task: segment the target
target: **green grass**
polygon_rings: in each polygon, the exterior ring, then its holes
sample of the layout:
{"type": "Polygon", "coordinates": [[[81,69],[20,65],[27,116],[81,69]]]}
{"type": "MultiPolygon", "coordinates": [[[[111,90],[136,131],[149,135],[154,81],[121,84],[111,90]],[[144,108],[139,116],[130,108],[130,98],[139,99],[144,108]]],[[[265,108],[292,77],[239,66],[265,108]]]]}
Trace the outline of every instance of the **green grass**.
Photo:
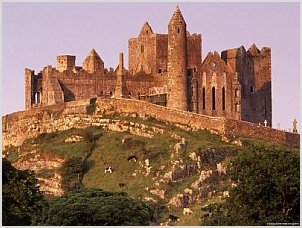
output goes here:
{"type": "Polygon", "coordinates": [[[98,127],[91,127],[84,129],[78,129],[72,128],[68,130],[64,131],[57,131],[52,133],[46,134],[41,134],[36,138],[34,139],[34,143],[38,144],[39,148],[45,151],[47,151],[59,156],[65,159],[73,156],[76,157],[84,157],[89,149],[91,144],[90,139],[93,135],[102,133],[102,129],[98,127]],[[78,135],[83,137],[83,140],[79,142],[65,142],[66,139],[73,135],[78,135]]]}
{"type": "Polygon", "coordinates": [[[7,154],[7,158],[6,156],[7,160],[10,160],[8,161],[13,162],[17,160],[19,156],[18,148],[14,146],[10,146],[6,151],[3,151],[3,155],[4,153],[7,154]]]}
{"type": "MultiPolygon", "coordinates": [[[[148,138],[132,135],[128,132],[106,132],[99,127],[91,127],[83,129],[77,129],[73,128],[65,131],[59,131],[48,134],[42,134],[33,140],[25,141],[29,145],[32,143],[37,144],[38,148],[66,159],[73,156],[84,157],[89,149],[94,139],[95,141],[95,146],[90,157],[86,160],[91,168],[84,175],[82,182],[84,187],[96,188],[100,188],[111,191],[125,191],[132,197],[142,199],[145,197],[151,197],[158,201],[158,205],[167,203],[168,200],[180,193],[183,193],[186,188],[191,188],[191,184],[199,178],[198,174],[185,178],[182,182],[168,184],[162,183],[158,186],[154,186],[154,182],[162,178],[164,174],[171,168],[170,157],[174,150],[174,144],[180,141],[170,136],[175,134],[188,140],[188,144],[186,152],[180,153],[178,158],[182,158],[185,164],[194,163],[188,156],[193,152],[197,152],[198,149],[205,150],[209,148],[214,148],[217,153],[223,155],[223,163],[228,163],[242,148],[236,145],[221,141],[221,137],[205,130],[191,131],[186,131],[170,124],[156,120],[152,118],[145,120],[136,117],[112,116],[105,117],[123,120],[146,125],[147,129],[154,127],[158,127],[164,129],[164,135],[157,134],[152,138],[148,138]],[[166,199],[163,200],[156,196],[145,190],[146,186],[166,190],[166,199]],[[63,141],[73,135],[84,136],[83,142],[67,143],[63,141]],[[145,159],[149,159],[151,168],[151,173],[147,176],[144,175],[145,169],[140,166],[140,162],[145,165],[145,159]],[[159,178],[156,177],[156,171],[161,165],[166,167],[159,178]],[[128,162],[127,157],[134,155],[138,158],[137,162],[128,162]],[[113,166],[113,173],[103,173],[106,166],[113,166]],[[131,139],[131,143],[123,146],[122,140],[126,138],[131,139]],[[119,183],[126,184],[121,189],[119,183]],[[137,170],[137,176],[131,175],[137,170]]],[[[170,225],[198,225],[202,223],[199,219],[204,212],[201,211],[201,205],[194,204],[191,208],[195,213],[192,215],[182,215],[182,208],[171,207],[172,213],[180,217],[181,221],[174,223],[170,225]]],[[[246,145],[262,145],[266,147],[272,146],[272,144],[259,140],[239,138],[246,145]]],[[[10,160],[15,160],[18,155],[17,148],[12,148],[8,155],[10,160]]],[[[51,177],[52,170],[42,170],[37,174],[41,177],[51,177]]],[[[226,183],[216,183],[212,185],[221,191],[228,187],[226,183]]],[[[167,221],[169,212],[166,211],[159,215],[160,222],[167,221]]],[[[204,165],[203,169],[216,169],[216,164],[204,165]]],[[[209,202],[218,202],[218,197],[212,197],[209,202]]],[[[278,146],[282,148],[288,149],[288,147],[278,146]]]]}

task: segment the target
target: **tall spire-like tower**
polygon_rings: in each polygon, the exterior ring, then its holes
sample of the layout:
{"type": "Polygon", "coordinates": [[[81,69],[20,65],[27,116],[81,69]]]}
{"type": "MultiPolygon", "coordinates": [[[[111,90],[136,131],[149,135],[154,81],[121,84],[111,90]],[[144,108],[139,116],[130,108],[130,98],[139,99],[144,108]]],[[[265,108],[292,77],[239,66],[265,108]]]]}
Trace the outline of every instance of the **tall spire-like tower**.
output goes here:
{"type": "Polygon", "coordinates": [[[126,84],[126,80],[124,72],[124,68],[123,53],[120,53],[119,56],[119,64],[117,72],[117,75],[116,84],[114,97],[117,98],[130,98],[128,92],[127,86],[126,84]]]}
{"type": "Polygon", "coordinates": [[[168,26],[168,88],[167,107],[180,110],[186,111],[188,110],[187,93],[187,37],[186,24],[181,12],[178,6],[177,6],[168,26]]]}

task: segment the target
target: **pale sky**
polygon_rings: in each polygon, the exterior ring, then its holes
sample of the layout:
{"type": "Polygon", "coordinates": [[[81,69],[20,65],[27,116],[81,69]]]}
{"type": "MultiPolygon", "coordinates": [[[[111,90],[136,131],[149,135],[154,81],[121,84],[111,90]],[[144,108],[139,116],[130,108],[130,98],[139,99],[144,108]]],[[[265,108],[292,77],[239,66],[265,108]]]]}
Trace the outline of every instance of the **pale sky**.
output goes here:
{"type": "MultiPolygon", "coordinates": [[[[2,55],[3,62],[2,77],[2,115],[25,109],[24,86],[24,68],[29,68],[38,72],[48,65],[56,66],[56,56],[66,54],[77,56],[76,64],[80,66],[92,48],[95,48],[107,67],[116,67],[118,63],[118,53],[125,52],[125,66],[128,67],[128,38],[137,37],[145,21],[149,22],[154,32],[159,33],[167,33],[168,24],[177,3],[97,3],[2,3],[2,36],[3,40],[2,55]]],[[[273,127],[277,128],[279,122],[282,129],[288,130],[291,126],[292,119],[296,118],[300,126],[300,95],[299,91],[300,59],[299,3],[182,3],[178,3],[186,22],[189,33],[202,33],[202,54],[203,60],[209,51],[216,51],[220,52],[227,49],[243,46],[248,49],[254,42],[260,50],[263,47],[270,47],[272,51],[273,127]]]]}

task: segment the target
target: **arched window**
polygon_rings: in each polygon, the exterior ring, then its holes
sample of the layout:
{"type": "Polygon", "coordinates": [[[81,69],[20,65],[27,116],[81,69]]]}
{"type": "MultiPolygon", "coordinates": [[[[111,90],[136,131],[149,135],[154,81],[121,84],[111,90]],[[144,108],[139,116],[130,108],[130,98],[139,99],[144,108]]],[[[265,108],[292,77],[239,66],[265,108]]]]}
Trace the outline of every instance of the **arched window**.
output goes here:
{"type": "Polygon", "coordinates": [[[222,109],[224,112],[225,108],[225,87],[223,87],[222,90],[222,109]]]}
{"type": "Polygon", "coordinates": [[[110,92],[110,96],[114,95],[113,94],[111,90],[110,92]]]}
{"type": "Polygon", "coordinates": [[[204,111],[205,109],[205,87],[203,87],[202,92],[202,105],[204,111]]]}
{"type": "Polygon", "coordinates": [[[144,53],[144,47],[145,46],[141,45],[141,53],[144,53]]]}
{"type": "Polygon", "coordinates": [[[177,29],[177,33],[180,33],[180,29],[178,27],[177,29]]]}
{"type": "Polygon", "coordinates": [[[212,87],[212,110],[215,110],[215,106],[216,96],[215,91],[215,87],[212,87]]]}

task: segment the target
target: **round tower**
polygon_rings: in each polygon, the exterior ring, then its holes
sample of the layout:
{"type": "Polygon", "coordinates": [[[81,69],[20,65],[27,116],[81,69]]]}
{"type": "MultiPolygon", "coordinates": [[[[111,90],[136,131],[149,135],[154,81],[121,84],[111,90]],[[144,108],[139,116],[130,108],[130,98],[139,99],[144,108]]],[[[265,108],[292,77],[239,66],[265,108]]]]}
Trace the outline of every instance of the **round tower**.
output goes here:
{"type": "Polygon", "coordinates": [[[186,24],[184,19],[178,6],[177,7],[168,26],[168,86],[167,107],[180,110],[186,111],[188,110],[187,95],[187,37],[186,24]]]}

